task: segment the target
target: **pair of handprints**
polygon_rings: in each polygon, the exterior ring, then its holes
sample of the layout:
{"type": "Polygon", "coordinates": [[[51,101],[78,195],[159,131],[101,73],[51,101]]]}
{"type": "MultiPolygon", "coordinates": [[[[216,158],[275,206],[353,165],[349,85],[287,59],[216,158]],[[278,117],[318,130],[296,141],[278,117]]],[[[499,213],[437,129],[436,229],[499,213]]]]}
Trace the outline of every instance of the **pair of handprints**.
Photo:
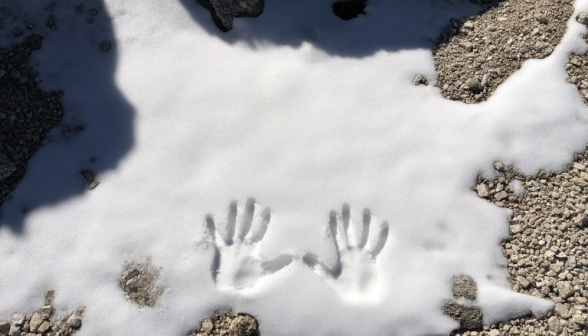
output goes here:
{"type": "Polygon", "coordinates": [[[332,211],[329,216],[329,232],[337,251],[337,258],[334,265],[329,265],[310,252],[299,258],[293,255],[283,254],[271,260],[264,259],[259,252],[259,245],[266,233],[271,221],[271,211],[250,198],[244,205],[233,202],[229,205],[228,214],[225,221],[217,221],[209,214],[205,221],[210,237],[209,241],[214,250],[214,259],[212,267],[212,278],[221,289],[240,290],[252,287],[260,280],[277,272],[292,263],[294,259],[299,259],[318,275],[340,296],[351,300],[371,297],[376,287],[378,272],[376,260],[387,242],[389,228],[387,222],[381,220],[366,209],[359,216],[355,216],[348,205],[344,205],[340,211],[332,211]],[[225,229],[221,231],[217,229],[217,223],[225,229]]]}

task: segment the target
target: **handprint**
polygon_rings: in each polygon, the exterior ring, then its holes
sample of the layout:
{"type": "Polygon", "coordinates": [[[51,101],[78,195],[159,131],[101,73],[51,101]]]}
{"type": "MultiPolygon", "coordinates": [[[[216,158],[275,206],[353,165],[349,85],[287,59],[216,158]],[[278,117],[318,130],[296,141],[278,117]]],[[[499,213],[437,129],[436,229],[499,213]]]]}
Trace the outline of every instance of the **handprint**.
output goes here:
{"type": "Polygon", "coordinates": [[[344,205],[340,214],[331,211],[329,224],[331,233],[338,251],[336,264],[331,268],[310,253],[304,256],[303,261],[312,269],[343,298],[354,301],[359,301],[371,298],[375,293],[378,274],[376,259],[386,244],[389,228],[387,222],[382,222],[367,209],[361,214],[354,214],[348,205],[344,205]],[[361,224],[361,228],[356,229],[356,224],[361,224]]]}
{"type": "Polygon", "coordinates": [[[206,225],[211,236],[215,251],[215,256],[212,267],[212,278],[219,287],[227,289],[242,289],[252,287],[261,278],[277,271],[291,263],[293,258],[288,255],[281,255],[272,260],[265,260],[259,256],[259,243],[264,237],[271,219],[270,210],[257,203],[251,197],[243,206],[234,201],[230,203],[226,220],[222,223],[225,231],[220,234],[211,215],[206,216],[206,225]]]}

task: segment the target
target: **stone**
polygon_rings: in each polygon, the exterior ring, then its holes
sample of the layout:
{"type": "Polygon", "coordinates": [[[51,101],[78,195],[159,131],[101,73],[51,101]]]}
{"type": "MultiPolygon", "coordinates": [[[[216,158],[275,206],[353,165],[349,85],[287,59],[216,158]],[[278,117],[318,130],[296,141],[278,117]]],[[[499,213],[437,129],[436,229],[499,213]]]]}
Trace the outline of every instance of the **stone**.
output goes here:
{"type": "Polygon", "coordinates": [[[540,169],[539,174],[538,172],[537,178],[542,179],[547,179],[549,177],[549,173],[547,173],[544,169],[540,169]]]}
{"type": "Polygon", "coordinates": [[[4,180],[10,176],[11,174],[15,172],[17,168],[15,164],[8,158],[6,154],[2,153],[0,153],[0,182],[4,180]]]}
{"type": "Polygon", "coordinates": [[[45,290],[44,295],[44,299],[45,305],[51,305],[53,302],[55,294],[55,291],[50,289],[51,290],[45,290]]]}
{"type": "Polygon", "coordinates": [[[550,55],[553,51],[554,49],[552,45],[550,43],[538,41],[535,45],[535,48],[537,52],[539,52],[545,56],[546,56],[550,55]]]}
{"type": "Polygon", "coordinates": [[[547,322],[550,330],[556,334],[561,332],[563,328],[559,320],[560,319],[555,316],[551,316],[548,320],[547,322]]]}
{"type": "Polygon", "coordinates": [[[474,23],[472,21],[468,21],[464,23],[463,28],[469,30],[473,30],[474,28],[474,23]]]}
{"type": "Polygon", "coordinates": [[[584,171],[586,168],[586,166],[580,163],[576,162],[574,162],[573,167],[575,169],[579,169],[577,170],[584,171]]]}
{"type": "Polygon", "coordinates": [[[207,9],[208,9],[214,22],[221,31],[226,32],[231,30],[233,25],[233,18],[238,17],[257,17],[263,13],[264,7],[264,0],[197,0],[195,1],[207,9]]]}
{"type": "Polygon", "coordinates": [[[477,294],[477,289],[475,281],[470,276],[460,275],[462,276],[454,277],[453,283],[453,294],[455,299],[464,298],[468,300],[476,300],[477,294]]]}
{"type": "Polygon", "coordinates": [[[258,327],[257,321],[253,317],[249,315],[240,315],[231,321],[229,328],[229,332],[233,335],[248,336],[252,335],[257,331],[258,327]]]}
{"type": "Polygon", "coordinates": [[[93,190],[101,183],[97,181],[93,181],[88,185],[88,189],[91,190],[93,190]]]}
{"type": "Polygon", "coordinates": [[[30,320],[30,331],[34,333],[36,333],[41,325],[44,321],[42,314],[38,312],[35,312],[32,316],[30,320]]]}
{"type": "Polygon", "coordinates": [[[8,321],[0,321],[0,334],[4,334],[8,332],[10,329],[10,322],[8,321]]]}
{"type": "Polygon", "coordinates": [[[514,225],[510,225],[510,230],[512,234],[516,234],[522,232],[522,228],[520,224],[516,224],[514,225]]]}
{"type": "Polygon", "coordinates": [[[74,313],[70,315],[67,320],[67,325],[72,328],[75,329],[76,329],[80,328],[82,324],[82,320],[81,316],[76,313],[74,313]]]}
{"type": "Polygon", "coordinates": [[[555,313],[562,318],[566,319],[570,317],[571,317],[571,314],[569,312],[569,310],[568,305],[561,303],[556,303],[554,310],[555,313]]]}
{"type": "Polygon", "coordinates": [[[537,14],[539,15],[535,15],[537,16],[535,17],[538,22],[542,24],[547,24],[548,22],[548,20],[546,16],[542,14],[537,14]]]}
{"type": "Polygon", "coordinates": [[[559,294],[559,296],[565,299],[573,295],[575,291],[573,287],[569,282],[565,281],[559,281],[556,286],[558,290],[559,294]]]}
{"type": "Polygon", "coordinates": [[[39,312],[43,318],[43,319],[48,320],[51,316],[53,312],[53,307],[50,305],[45,305],[40,308],[39,312]]]}
{"type": "Polygon", "coordinates": [[[207,320],[207,321],[202,322],[201,331],[207,334],[211,334],[212,332],[213,327],[214,327],[212,322],[207,320]]]}
{"type": "Polygon", "coordinates": [[[48,321],[44,321],[39,327],[37,331],[40,333],[46,333],[51,327],[51,325],[48,321]]]}
{"type": "Polygon", "coordinates": [[[478,93],[482,91],[483,89],[483,87],[481,83],[478,79],[479,78],[470,78],[466,83],[467,90],[469,90],[475,93],[478,93]]]}
{"type": "Polygon", "coordinates": [[[488,195],[489,194],[485,184],[482,183],[477,186],[477,193],[479,197],[487,197],[488,195]]]}
{"type": "Polygon", "coordinates": [[[524,288],[528,288],[530,284],[528,280],[524,277],[522,276],[518,276],[516,279],[520,286],[524,288]]]}
{"type": "Polygon", "coordinates": [[[81,174],[85,177],[88,182],[93,182],[94,180],[94,176],[92,172],[87,170],[83,170],[82,172],[81,170],[81,174]]]}
{"type": "Polygon", "coordinates": [[[504,172],[505,170],[505,166],[501,161],[497,161],[493,163],[494,169],[500,172],[504,172]]]}
{"type": "Polygon", "coordinates": [[[13,324],[19,326],[23,325],[26,319],[26,315],[21,313],[14,313],[11,319],[13,324]]]}
{"type": "Polygon", "coordinates": [[[508,194],[504,191],[502,191],[493,196],[498,201],[500,201],[508,197],[508,194]]]}
{"type": "Polygon", "coordinates": [[[21,329],[19,325],[12,324],[10,327],[9,331],[8,336],[21,336],[21,329]]]}
{"type": "Polygon", "coordinates": [[[493,330],[491,330],[488,334],[488,336],[500,336],[500,331],[495,329],[493,330]]]}
{"type": "Polygon", "coordinates": [[[588,25],[588,14],[586,13],[581,13],[577,16],[576,20],[580,23],[586,25],[588,25]]]}
{"type": "Polygon", "coordinates": [[[426,77],[420,74],[416,74],[412,82],[412,84],[416,86],[417,85],[423,85],[428,86],[428,81],[426,77]]]}

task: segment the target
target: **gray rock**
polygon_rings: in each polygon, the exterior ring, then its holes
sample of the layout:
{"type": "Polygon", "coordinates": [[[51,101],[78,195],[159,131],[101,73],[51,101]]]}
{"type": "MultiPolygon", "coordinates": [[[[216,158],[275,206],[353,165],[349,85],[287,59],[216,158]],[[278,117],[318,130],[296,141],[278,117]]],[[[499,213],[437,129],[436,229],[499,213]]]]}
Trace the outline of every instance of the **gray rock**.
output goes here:
{"type": "Polygon", "coordinates": [[[544,169],[540,169],[539,174],[538,172],[537,178],[541,179],[545,179],[549,177],[549,173],[547,173],[544,169]]]}
{"type": "Polygon", "coordinates": [[[573,295],[575,291],[573,287],[569,282],[565,281],[561,281],[557,283],[557,288],[559,292],[559,296],[565,299],[573,295]]]}
{"type": "Polygon", "coordinates": [[[21,334],[21,330],[19,325],[12,324],[10,327],[9,331],[8,336],[20,336],[21,334]]]}
{"type": "Polygon", "coordinates": [[[522,232],[522,228],[520,224],[516,224],[514,225],[510,225],[510,230],[512,234],[516,234],[522,232]]]}
{"type": "Polygon", "coordinates": [[[522,276],[518,276],[516,279],[520,286],[524,288],[528,288],[530,284],[528,280],[524,277],[522,276]]]}
{"type": "Polygon", "coordinates": [[[569,306],[566,304],[560,303],[556,303],[554,310],[555,313],[562,318],[566,319],[570,317],[571,317],[571,314],[569,312],[569,306]]]}
{"type": "Polygon", "coordinates": [[[449,316],[456,321],[460,323],[460,327],[463,329],[467,329],[469,330],[482,328],[483,324],[483,317],[481,311],[477,308],[472,306],[468,306],[462,305],[454,301],[451,301],[445,305],[444,309],[444,313],[449,316]]]}
{"type": "Polygon", "coordinates": [[[39,327],[37,331],[40,333],[45,333],[50,330],[51,326],[49,322],[48,321],[44,321],[39,327]]]}
{"type": "Polygon", "coordinates": [[[211,334],[213,327],[214,327],[212,322],[210,321],[203,321],[202,324],[201,331],[207,334],[211,334]]]}
{"type": "Polygon", "coordinates": [[[251,316],[243,314],[245,315],[240,315],[231,321],[229,328],[229,332],[231,335],[248,336],[252,335],[257,331],[258,327],[257,321],[251,316]]]}
{"type": "Polygon", "coordinates": [[[501,191],[495,195],[494,194],[494,198],[498,201],[502,201],[501,200],[506,198],[507,196],[508,198],[508,194],[504,191],[501,191]]]}
{"type": "Polygon", "coordinates": [[[547,24],[548,22],[548,20],[546,16],[542,14],[539,14],[535,17],[538,22],[542,24],[547,24]]]}
{"type": "Polygon", "coordinates": [[[38,312],[35,312],[31,318],[30,321],[30,331],[34,333],[36,333],[41,325],[44,321],[42,314],[38,312]]]}
{"type": "Polygon", "coordinates": [[[505,170],[505,166],[501,161],[497,161],[493,163],[494,169],[500,172],[504,172],[505,170]]]}
{"type": "Polygon", "coordinates": [[[474,28],[474,23],[472,21],[468,21],[464,23],[463,27],[464,29],[473,30],[474,28]]]}
{"type": "Polygon", "coordinates": [[[458,277],[454,277],[453,284],[453,294],[455,299],[464,298],[470,300],[476,300],[477,294],[477,289],[475,281],[469,276],[462,275],[458,277]]]}
{"type": "Polygon", "coordinates": [[[553,332],[555,332],[557,334],[561,332],[563,328],[559,320],[560,319],[555,316],[553,316],[549,318],[547,322],[550,330],[553,332]]]}
{"type": "Polygon", "coordinates": [[[428,86],[428,81],[426,77],[420,74],[416,74],[412,82],[412,84],[416,86],[417,85],[423,85],[428,86]]]}
{"type": "Polygon", "coordinates": [[[264,7],[264,0],[197,0],[195,1],[210,11],[213,20],[219,29],[224,32],[231,30],[233,25],[233,18],[238,17],[257,17],[263,13],[264,7]]]}
{"type": "Polygon", "coordinates": [[[477,93],[483,90],[483,87],[481,83],[478,79],[479,78],[470,78],[466,83],[466,89],[471,91],[475,93],[477,93]]]}
{"type": "Polygon", "coordinates": [[[53,290],[45,290],[44,295],[44,299],[45,305],[50,305],[54,302],[53,301],[55,295],[55,291],[53,290]]]}
{"type": "Polygon", "coordinates": [[[13,326],[14,325],[20,326],[25,323],[26,317],[26,315],[21,313],[14,313],[11,318],[13,326]]]}
{"type": "Polygon", "coordinates": [[[550,43],[544,42],[538,41],[535,45],[536,52],[537,51],[546,56],[550,55],[553,52],[554,48],[550,43]]]}
{"type": "Polygon", "coordinates": [[[88,182],[93,182],[95,178],[92,172],[87,170],[83,170],[82,172],[81,170],[81,174],[85,177],[88,182]]]}
{"type": "Polygon", "coordinates": [[[11,174],[15,172],[17,168],[15,164],[8,158],[6,154],[2,153],[0,153],[0,182],[4,180],[10,176],[11,174]]]}
{"type": "Polygon", "coordinates": [[[477,193],[479,197],[487,197],[488,195],[488,191],[485,184],[482,183],[477,186],[477,193]]]}
{"type": "Polygon", "coordinates": [[[69,316],[67,320],[67,325],[73,328],[73,329],[77,329],[81,327],[82,323],[82,317],[75,313],[69,316]]]}
{"type": "Polygon", "coordinates": [[[587,25],[588,25],[588,14],[586,13],[580,13],[577,17],[577,21],[582,24],[587,25]]]}

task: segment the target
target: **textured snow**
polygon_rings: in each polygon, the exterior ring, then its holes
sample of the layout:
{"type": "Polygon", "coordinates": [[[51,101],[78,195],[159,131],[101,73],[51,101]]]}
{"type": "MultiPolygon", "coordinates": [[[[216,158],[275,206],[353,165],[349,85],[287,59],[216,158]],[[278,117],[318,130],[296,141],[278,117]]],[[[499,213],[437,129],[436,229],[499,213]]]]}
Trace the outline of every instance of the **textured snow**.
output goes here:
{"type": "MultiPolygon", "coordinates": [[[[72,310],[83,304],[87,312],[79,335],[182,335],[217,308],[249,312],[258,318],[264,335],[405,335],[448,334],[458,324],[442,314],[442,307],[451,297],[452,275],[467,274],[475,278],[485,319],[488,323],[528,313],[544,314],[553,303],[511,291],[499,241],[508,235],[507,211],[478,198],[471,190],[478,174],[493,176],[492,161],[499,160],[526,173],[564,169],[574,151],[581,151],[588,140],[588,113],[575,87],[565,82],[567,55],[587,49],[579,35],[587,29],[570,18],[568,31],[550,58],[528,61],[485,104],[468,105],[443,99],[437,87],[410,85],[417,72],[436,82],[430,42],[450,18],[475,13],[478,8],[469,3],[420,0],[373,1],[366,15],[345,23],[330,12],[330,0],[267,1],[264,13],[257,19],[236,19],[231,33],[220,33],[207,12],[193,1],[147,0],[140,2],[108,0],[86,3],[85,12],[93,6],[101,10],[93,24],[84,23],[88,15],[75,13],[76,1],[60,1],[54,12],[59,29],[47,32],[42,50],[33,53],[44,89],[63,89],[66,125],[84,124],[85,130],[65,141],[58,134],[31,159],[26,177],[3,207],[0,222],[0,317],[16,311],[30,312],[41,304],[43,289],[52,288],[58,292],[54,304],[72,310]],[[139,309],[124,298],[116,282],[125,260],[144,261],[149,255],[162,272],[163,294],[154,308],[139,309]],[[101,183],[94,191],[87,191],[80,170],[91,169],[101,183]],[[97,45],[104,40],[112,40],[113,49],[103,53],[97,45]]],[[[29,0],[14,5],[43,21],[47,15],[42,2],[29,0]]],[[[578,0],[575,11],[588,10],[588,0],[578,0]]]]}

